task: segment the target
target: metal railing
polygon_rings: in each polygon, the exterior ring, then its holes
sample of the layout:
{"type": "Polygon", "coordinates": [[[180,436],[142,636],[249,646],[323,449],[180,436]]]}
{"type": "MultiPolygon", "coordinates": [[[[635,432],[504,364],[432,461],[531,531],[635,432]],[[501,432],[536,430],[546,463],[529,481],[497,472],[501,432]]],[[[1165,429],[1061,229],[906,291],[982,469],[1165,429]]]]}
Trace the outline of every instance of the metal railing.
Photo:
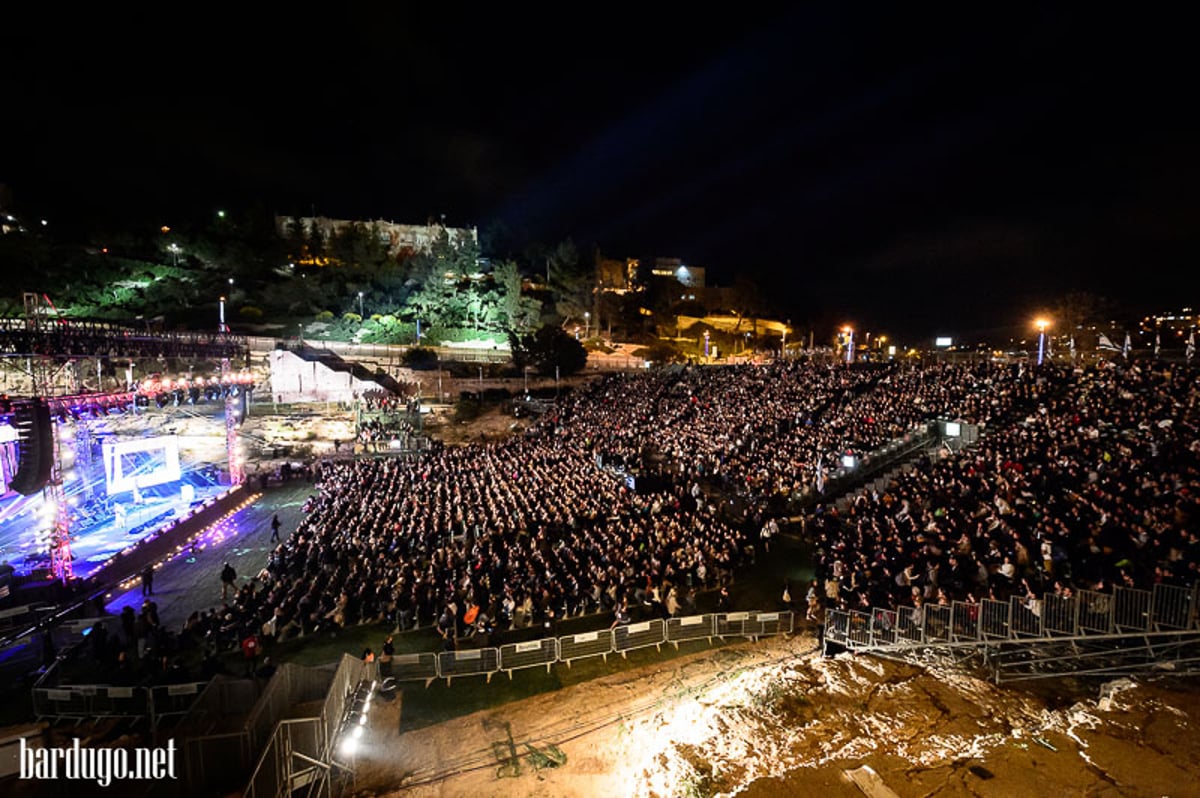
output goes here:
{"type": "Polygon", "coordinates": [[[1200,592],[1200,583],[1190,588],[1158,584],[1148,590],[1117,588],[1110,594],[1084,590],[1074,595],[1014,596],[1007,602],[985,599],[976,603],[957,602],[947,605],[902,606],[894,610],[877,608],[869,612],[831,609],[827,615],[825,641],[850,648],[883,650],[931,646],[977,646],[1006,641],[1027,641],[1134,636],[1175,631],[1200,633],[1200,616],[1197,611],[1200,592]]]}
{"type": "Polygon", "coordinates": [[[84,719],[93,720],[116,717],[147,719],[152,731],[157,729],[164,718],[186,714],[205,683],[189,682],[155,687],[99,685],[61,685],[57,687],[35,687],[32,691],[34,714],[38,720],[84,719]]]}
{"type": "MultiPolygon", "coordinates": [[[[352,699],[359,685],[376,677],[376,665],[344,654],[330,681],[325,671],[324,699],[319,715],[302,718],[278,719],[266,740],[244,792],[245,798],[280,798],[297,794],[296,790],[307,789],[303,794],[310,796],[328,796],[332,791],[333,745],[340,732],[352,699]]],[[[308,691],[312,684],[297,685],[293,679],[288,679],[288,685],[308,691]]],[[[303,672],[316,670],[296,668],[296,673],[302,681],[308,678],[303,672]]]]}
{"type": "Polygon", "coordinates": [[[506,672],[511,678],[513,671],[543,666],[549,671],[556,662],[569,666],[575,660],[618,653],[625,656],[631,651],[653,647],[659,650],[665,642],[677,648],[683,642],[733,637],[755,638],[792,633],[794,626],[793,612],[743,612],[660,618],[594,631],[492,647],[431,654],[409,654],[395,656],[390,663],[380,663],[380,676],[390,675],[396,682],[423,681],[427,686],[437,679],[445,679],[449,685],[455,677],[483,676],[489,681],[496,672],[506,672]]]}

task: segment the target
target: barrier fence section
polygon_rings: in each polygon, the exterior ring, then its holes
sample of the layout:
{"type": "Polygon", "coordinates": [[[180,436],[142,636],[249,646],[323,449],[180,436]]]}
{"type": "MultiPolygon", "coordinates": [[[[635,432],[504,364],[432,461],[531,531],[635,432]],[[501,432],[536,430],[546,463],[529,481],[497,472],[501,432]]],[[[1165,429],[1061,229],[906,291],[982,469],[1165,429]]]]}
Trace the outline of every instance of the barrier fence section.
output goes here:
{"type": "Polygon", "coordinates": [[[204,681],[156,686],[149,689],[149,698],[151,709],[151,730],[157,730],[163,719],[169,717],[181,717],[187,714],[190,708],[195,702],[201,690],[205,686],[204,681]]]}
{"type": "Polygon", "coordinates": [[[1149,631],[1151,625],[1150,620],[1151,592],[1145,590],[1117,587],[1114,591],[1114,597],[1116,608],[1115,626],[1117,631],[1140,632],[1149,631]]]}
{"type": "Polygon", "coordinates": [[[503,671],[511,678],[515,670],[544,666],[549,671],[556,662],[570,665],[575,660],[618,652],[624,657],[630,651],[652,646],[661,651],[662,643],[671,643],[677,649],[682,642],[741,636],[753,639],[763,636],[792,633],[794,626],[794,612],[747,612],[698,615],[651,620],[555,638],[544,638],[494,647],[437,653],[413,653],[393,656],[391,662],[377,662],[379,678],[391,678],[396,682],[423,681],[427,687],[436,679],[446,679],[448,685],[457,677],[484,675],[489,681],[496,672],[503,671]]]}
{"type": "Polygon", "coordinates": [[[53,611],[54,606],[43,604],[28,604],[23,606],[12,607],[0,610],[0,633],[4,633],[17,630],[36,623],[40,617],[53,611]]]}
{"type": "MultiPolygon", "coordinates": [[[[870,615],[856,610],[830,610],[827,615],[825,638],[834,643],[859,646],[912,645],[943,643],[971,644],[1003,641],[1200,630],[1200,582],[1190,588],[1170,585],[1155,585],[1152,591],[1117,587],[1111,594],[1081,589],[1078,593],[1046,593],[1041,599],[1032,595],[1011,597],[1008,601],[983,600],[977,603],[956,601],[949,605],[902,606],[894,610],[875,608],[870,615]]],[[[738,628],[749,635],[753,630],[752,613],[734,613],[716,621],[717,634],[738,628]]]]}
{"type": "Polygon", "coordinates": [[[613,646],[615,651],[621,653],[622,657],[626,657],[628,651],[653,646],[661,652],[661,645],[665,640],[665,623],[661,618],[638,623],[618,626],[613,630],[613,646]]]}
{"type": "Polygon", "coordinates": [[[398,682],[405,681],[424,681],[427,686],[439,677],[437,653],[412,653],[393,656],[392,662],[380,662],[380,677],[385,678],[391,677],[398,682]]]}
{"type": "Polygon", "coordinates": [[[55,688],[34,688],[32,694],[35,716],[40,720],[54,718],[65,718],[94,719],[112,717],[148,717],[152,714],[149,689],[142,687],[87,685],[63,685],[55,688]]]}
{"type": "Polygon", "coordinates": [[[715,615],[710,614],[671,618],[667,620],[666,627],[666,641],[672,643],[677,651],[681,642],[703,639],[710,643],[715,634],[715,615]]]}
{"type": "Polygon", "coordinates": [[[957,642],[979,640],[979,626],[980,604],[956,601],[952,603],[953,626],[952,637],[957,642]]]}
{"type": "Polygon", "coordinates": [[[1113,632],[1114,628],[1113,598],[1111,594],[1087,590],[1081,590],[1080,595],[1080,605],[1079,624],[1081,631],[1108,634],[1113,632]]]}
{"type": "Polygon", "coordinates": [[[553,638],[501,645],[499,651],[499,669],[507,672],[511,681],[513,670],[544,665],[548,674],[554,662],[558,661],[558,640],[553,638]]]}
{"type": "Polygon", "coordinates": [[[1078,629],[1078,620],[1077,616],[1078,606],[1076,598],[1071,596],[1052,594],[1047,594],[1044,599],[1043,606],[1043,619],[1044,629],[1047,635],[1059,635],[1070,636],[1076,634],[1078,629]]]}
{"type": "Polygon", "coordinates": [[[1196,600],[1197,586],[1186,588],[1160,584],[1154,586],[1152,601],[1152,622],[1156,630],[1166,629],[1181,630],[1190,628],[1196,624],[1196,600]]]}
{"type": "Polygon", "coordinates": [[[173,738],[184,741],[184,778],[191,794],[224,794],[243,786],[254,756],[244,723],[239,724],[230,731],[217,732],[219,728],[229,729],[235,719],[240,719],[245,707],[253,705],[259,694],[259,685],[251,679],[233,679],[218,675],[210,681],[172,732],[173,738]]]}
{"type": "Polygon", "coordinates": [[[459,677],[477,675],[485,675],[489,684],[492,675],[499,669],[499,653],[497,648],[486,648],[459,651],[443,652],[438,655],[438,667],[441,678],[445,678],[449,686],[454,677],[459,677]]]}
{"type": "Polygon", "coordinates": [[[613,633],[610,629],[565,636],[559,639],[559,659],[570,667],[573,660],[601,655],[606,661],[608,653],[613,652],[613,633]]]}

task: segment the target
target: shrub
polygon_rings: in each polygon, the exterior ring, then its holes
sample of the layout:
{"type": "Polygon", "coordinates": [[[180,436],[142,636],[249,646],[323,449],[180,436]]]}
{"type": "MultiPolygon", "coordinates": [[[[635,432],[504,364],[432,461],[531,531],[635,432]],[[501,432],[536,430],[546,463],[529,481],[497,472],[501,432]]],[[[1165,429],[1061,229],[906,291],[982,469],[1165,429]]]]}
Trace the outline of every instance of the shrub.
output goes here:
{"type": "Polygon", "coordinates": [[[403,360],[405,366],[414,370],[431,370],[437,367],[438,363],[438,353],[432,349],[420,347],[422,348],[413,348],[406,351],[403,360]]]}

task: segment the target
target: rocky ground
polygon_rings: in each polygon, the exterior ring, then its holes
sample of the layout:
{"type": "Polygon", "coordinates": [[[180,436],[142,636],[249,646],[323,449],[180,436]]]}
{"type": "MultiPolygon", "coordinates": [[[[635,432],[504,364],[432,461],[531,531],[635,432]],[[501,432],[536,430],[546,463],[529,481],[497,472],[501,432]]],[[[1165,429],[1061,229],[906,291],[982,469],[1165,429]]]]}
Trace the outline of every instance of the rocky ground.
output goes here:
{"type": "Polygon", "coordinates": [[[1065,694],[1060,685],[1042,685],[1035,691],[1005,688],[952,671],[936,671],[860,656],[821,657],[812,638],[797,636],[729,646],[614,675],[421,729],[403,730],[403,696],[373,718],[368,744],[359,761],[354,794],[361,796],[717,796],[869,795],[1070,796],[1200,796],[1200,741],[1190,718],[1200,717],[1200,691],[1176,681],[1111,683],[1111,698],[1101,701],[1098,683],[1065,694]]]}

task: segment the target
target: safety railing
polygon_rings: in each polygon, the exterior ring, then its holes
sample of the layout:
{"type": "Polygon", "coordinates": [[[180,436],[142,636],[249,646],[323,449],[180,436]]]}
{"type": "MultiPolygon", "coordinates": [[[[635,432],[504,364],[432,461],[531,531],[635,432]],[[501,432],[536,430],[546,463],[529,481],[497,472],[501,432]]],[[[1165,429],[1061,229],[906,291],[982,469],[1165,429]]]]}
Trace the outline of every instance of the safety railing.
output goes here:
{"type": "Polygon", "coordinates": [[[423,681],[427,686],[437,679],[445,679],[449,685],[453,679],[469,676],[483,676],[489,681],[496,672],[505,672],[512,678],[513,671],[544,666],[549,671],[556,662],[570,666],[575,660],[618,653],[625,657],[630,651],[654,647],[660,651],[665,642],[678,649],[680,643],[729,637],[756,638],[791,633],[794,627],[794,614],[790,612],[761,612],[753,611],[656,619],[555,638],[544,638],[494,647],[446,652],[397,655],[388,663],[380,663],[380,677],[389,676],[397,682],[423,681]]]}
{"type": "Polygon", "coordinates": [[[485,648],[459,651],[443,652],[438,655],[438,667],[440,677],[446,679],[448,686],[454,677],[478,675],[484,675],[489,682],[493,674],[499,670],[499,651],[495,648],[485,648]]]}
{"type": "Polygon", "coordinates": [[[613,634],[611,629],[606,629],[567,636],[559,638],[559,660],[569,667],[574,660],[595,656],[602,656],[606,661],[607,655],[613,651],[613,634]]]}
{"type": "Polygon", "coordinates": [[[143,687],[100,685],[64,685],[56,687],[37,687],[32,690],[34,713],[38,719],[95,719],[121,717],[147,718],[152,730],[157,729],[164,719],[185,715],[196,699],[204,683],[188,683],[143,687]]]}
{"type": "MultiPolygon", "coordinates": [[[[1157,585],[1151,590],[1116,587],[1112,593],[1084,590],[1074,593],[1014,596],[1007,601],[956,602],[890,609],[874,608],[870,613],[854,610],[831,610],[827,613],[825,640],[850,647],[907,647],[935,644],[974,644],[1013,640],[1054,639],[1180,631],[1200,631],[1200,586],[1157,585]]],[[[717,632],[746,628],[750,613],[733,613],[716,623],[717,632]]]]}
{"type": "Polygon", "coordinates": [[[661,645],[665,640],[665,623],[661,618],[627,625],[620,625],[613,630],[613,648],[624,658],[629,651],[652,646],[661,651],[661,645]]]}
{"type": "Polygon", "coordinates": [[[398,681],[425,681],[427,686],[439,677],[437,655],[432,653],[413,653],[394,656],[390,662],[380,662],[380,675],[384,678],[390,677],[398,681]]]}
{"type": "Polygon", "coordinates": [[[533,667],[544,666],[549,674],[552,665],[558,658],[558,641],[553,638],[543,639],[502,645],[499,649],[499,669],[506,672],[511,680],[514,670],[533,667]]]}

